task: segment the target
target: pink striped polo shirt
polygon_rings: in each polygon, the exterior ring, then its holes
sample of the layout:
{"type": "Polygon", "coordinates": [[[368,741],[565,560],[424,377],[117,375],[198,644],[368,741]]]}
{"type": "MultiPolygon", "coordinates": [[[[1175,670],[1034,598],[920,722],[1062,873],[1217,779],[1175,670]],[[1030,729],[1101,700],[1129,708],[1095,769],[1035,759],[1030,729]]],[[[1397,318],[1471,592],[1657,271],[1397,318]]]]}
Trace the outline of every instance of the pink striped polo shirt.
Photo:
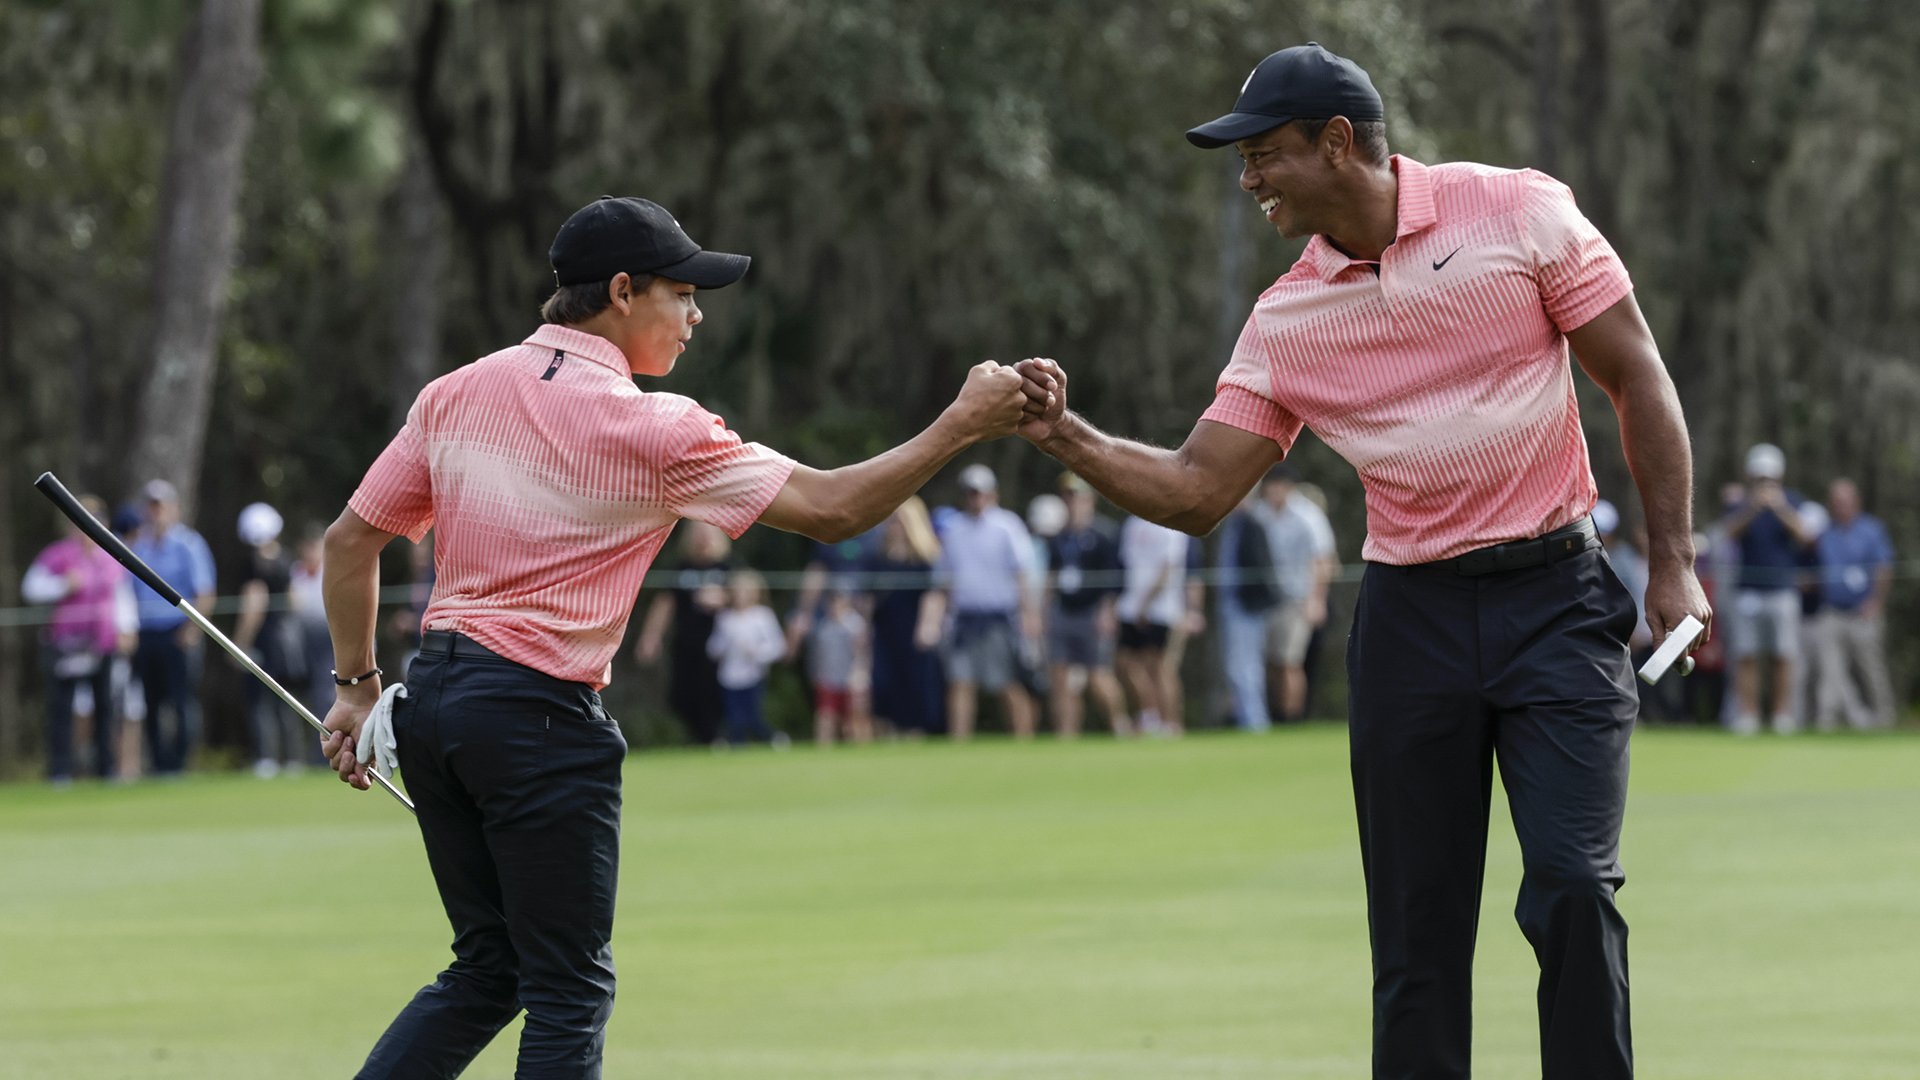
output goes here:
{"type": "Polygon", "coordinates": [[[1578,211],[1569,188],[1543,174],[1460,163],[1428,167],[1396,154],[1399,230],[1377,265],[1354,261],[1316,234],[1293,267],[1258,299],[1204,417],[1271,438],[1288,450],[1304,424],[1357,468],[1365,489],[1368,527],[1363,558],[1391,564],[1421,563],[1555,530],[1589,512],[1597,497],[1577,406],[1565,336],[1630,293],[1629,275],[1608,242],[1578,211]]]}
{"type": "Polygon", "coordinates": [[[461,632],[503,656],[562,679],[604,686],[644,575],[677,520],[688,517],[714,524],[736,538],[756,520],[785,484],[795,462],[757,443],[746,443],[686,396],[639,391],[623,354],[605,338],[545,324],[522,344],[482,358],[431,383],[417,398],[405,425],[369,471],[348,505],[370,525],[420,541],[431,527],[435,530],[436,583],[424,621],[427,628],[461,632]]]}

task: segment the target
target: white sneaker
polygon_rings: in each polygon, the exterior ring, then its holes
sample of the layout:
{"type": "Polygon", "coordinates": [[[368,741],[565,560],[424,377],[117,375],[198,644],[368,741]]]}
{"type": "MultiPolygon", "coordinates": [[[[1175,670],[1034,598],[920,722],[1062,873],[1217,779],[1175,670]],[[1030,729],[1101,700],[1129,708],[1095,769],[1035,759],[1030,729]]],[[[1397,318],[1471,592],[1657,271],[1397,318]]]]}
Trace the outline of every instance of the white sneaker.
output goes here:
{"type": "Polygon", "coordinates": [[[263,780],[275,778],[279,771],[279,763],[272,759],[264,758],[256,761],[253,767],[253,772],[256,777],[263,780]]]}
{"type": "Polygon", "coordinates": [[[770,743],[773,750],[780,751],[787,750],[791,744],[791,738],[785,732],[776,730],[771,734],[770,743]]]}
{"type": "Polygon", "coordinates": [[[1771,720],[1772,731],[1779,735],[1795,735],[1802,729],[1797,715],[1790,713],[1780,713],[1774,715],[1771,720]]]}
{"type": "Polygon", "coordinates": [[[1732,734],[1743,737],[1757,735],[1760,730],[1760,722],[1757,716],[1749,714],[1740,714],[1735,717],[1729,727],[1732,734]]]}

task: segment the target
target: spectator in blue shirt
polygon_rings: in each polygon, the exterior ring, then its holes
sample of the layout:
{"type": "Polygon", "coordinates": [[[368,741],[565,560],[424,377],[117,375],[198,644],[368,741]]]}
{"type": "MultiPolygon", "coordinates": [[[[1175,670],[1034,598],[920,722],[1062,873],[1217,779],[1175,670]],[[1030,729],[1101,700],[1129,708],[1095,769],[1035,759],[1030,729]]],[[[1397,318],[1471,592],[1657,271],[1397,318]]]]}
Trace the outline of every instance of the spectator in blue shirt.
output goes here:
{"type": "Polygon", "coordinates": [[[936,567],[938,612],[952,616],[943,651],[947,682],[947,716],[950,737],[961,742],[972,737],[978,692],[998,693],[1015,737],[1032,738],[1037,726],[1037,706],[1019,679],[1018,654],[1022,639],[1037,640],[1041,630],[1038,581],[1041,576],[1028,530],[1020,516],[998,505],[997,478],[987,466],[974,464],[961,471],[959,481],[966,494],[965,511],[950,515],[940,530],[941,557],[936,567]]]}
{"type": "MultiPolygon", "coordinates": [[[[143,686],[146,704],[145,736],[156,774],[177,774],[184,768],[199,720],[199,707],[195,692],[202,644],[197,626],[143,583],[133,584],[139,615],[139,642],[133,665],[143,686]],[[167,732],[161,706],[171,706],[172,732],[167,732]]],[[[133,552],[203,611],[210,610],[215,586],[215,566],[205,539],[181,522],[177,492],[171,483],[156,479],[145,485],[145,525],[132,544],[133,552]]]]}
{"type": "Polygon", "coordinates": [[[1830,485],[1828,502],[1832,523],[1816,542],[1820,579],[1821,610],[1816,619],[1819,669],[1815,724],[1822,731],[1834,730],[1840,715],[1855,729],[1891,726],[1894,707],[1884,648],[1883,612],[1892,577],[1894,551],[1882,522],[1863,511],[1857,485],[1843,477],[1830,485]]]}
{"type": "Polygon", "coordinates": [[[1770,706],[1774,731],[1786,735],[1798,730],[1799,719],[1794,709],[1794,666],[1800,662],[1801,597],[1798,587],[1800,555],[1813,541],[1799,515],[1804,497],[1783,487],[1785,457],[1777,446],[1762,443],[1751,448],[1745,461],[1749,480],[1746,499],[1732,511],[1726,522],[1727,532],[1739,543],[1740,565],[1729,623],[1731,648],[1737,660],[1736,683],[1739,705],[1732,730],[1744,736],[1760,731],[1760,659],[1772,658],[1770,706]]]}

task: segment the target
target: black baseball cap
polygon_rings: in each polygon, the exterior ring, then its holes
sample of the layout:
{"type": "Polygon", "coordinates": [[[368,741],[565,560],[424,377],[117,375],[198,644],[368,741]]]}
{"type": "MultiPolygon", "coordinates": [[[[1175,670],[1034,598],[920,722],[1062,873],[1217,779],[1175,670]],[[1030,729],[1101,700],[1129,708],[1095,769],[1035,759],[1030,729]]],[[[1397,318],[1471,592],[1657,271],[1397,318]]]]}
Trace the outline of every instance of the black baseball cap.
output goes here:
{"type": "Polygon", "coordinates": [[[604,196],[573,214],[558,231],[548,253],[559,287],[605,281],[624,271],[630,275],[655,274],[704,289],[720,288],[736,281],[749,269],[749,256],[706,251],[690,239],[670,213],[657,204],[642,198],[604,196]]]}
{"type": "Polygon", "coordinates": [[[1338,56],[1311,41],[1306,45],[1284,49],[1267,56],[1248,76],[1231,113],[1187,131],[1187,139],[1196,146],[1210,149],[1225,146],[1301,118],[1322,119],[1343,115],[1350,121],[1383,121],[1383,103],[1365,71],[1351,61],[1338,56]]]}

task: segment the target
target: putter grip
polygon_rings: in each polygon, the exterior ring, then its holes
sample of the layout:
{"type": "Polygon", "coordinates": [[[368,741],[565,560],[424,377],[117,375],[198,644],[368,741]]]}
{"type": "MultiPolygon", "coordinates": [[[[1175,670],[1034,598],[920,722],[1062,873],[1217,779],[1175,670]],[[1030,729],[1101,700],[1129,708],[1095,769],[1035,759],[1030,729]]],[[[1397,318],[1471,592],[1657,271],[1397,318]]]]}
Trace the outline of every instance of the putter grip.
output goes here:
{"type": "Polygon", "coordinates": [[[182,595],[131,551],[121,539],[89,513],[62,483],[50,472],[45,472],[36,480],[34,486],[60,509],[72,522],[132,573],[169,603],[177,607],[182,601],[182,595]]]}
{"type": "Polygon", "coordinates": [[[1671,632],[1638,673],[1640,678],[1650,685],[1656,684],[1677,662],[1681,664],[1680,670],[1683,677],[1693,669],[1689,657],[1683,657],[1686,651],[1706,628],[1695,617],[1688,615],[1671,632]]]}

